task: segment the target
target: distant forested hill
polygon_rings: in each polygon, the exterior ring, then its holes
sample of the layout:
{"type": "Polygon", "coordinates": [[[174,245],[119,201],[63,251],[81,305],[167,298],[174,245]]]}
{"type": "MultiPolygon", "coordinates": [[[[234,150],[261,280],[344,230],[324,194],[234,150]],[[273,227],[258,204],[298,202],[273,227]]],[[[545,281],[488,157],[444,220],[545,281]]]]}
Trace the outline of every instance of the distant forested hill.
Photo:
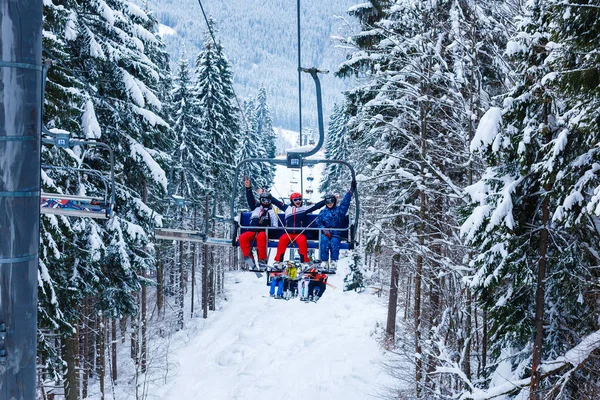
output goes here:
{"type": "MultiPolygon", "coordinates": [[[[265,85],[275,125],[296,130],[298,123],[296,2],[292,0],[203,0],[203,5],[208,16],[214,18],[218,30],[217,37],[224,44],[226,53],[233,65],[236,90],[240,97],[256,96],[259,86],[265,85]]],[[[348,34],[345,12],[356,0],[301,0],[302,38],[302,65],[308,67],[315,66],[333,71],[344,58],[344,52],[331,40],[331,36],[344,36],[348,34]]],[[[163,35],[174,63],[181,56],[193,63],[200,49],[206,26],[197,0],[132,0],[141,6],[153,11],[161,23],[175,30],[176,34],[163,35]]],[[[309,75],[303,73],[303,126],[316,129],[316,107],[314,97],[314,85],[309,75]]],[[[344,87],[344,83],[330,74],[322,79],[326,121],[334,101],[341,99],[340,93],[344,87]]]]}

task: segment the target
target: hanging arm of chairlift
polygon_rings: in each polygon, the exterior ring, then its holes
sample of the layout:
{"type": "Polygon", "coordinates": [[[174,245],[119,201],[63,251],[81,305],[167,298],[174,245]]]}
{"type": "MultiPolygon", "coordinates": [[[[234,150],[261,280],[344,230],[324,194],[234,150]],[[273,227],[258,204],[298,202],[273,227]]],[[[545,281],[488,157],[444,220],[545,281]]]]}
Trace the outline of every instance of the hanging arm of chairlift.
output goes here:
{"type": "MultiPolygon", "coordinates": [[[[88,216],[102,218],[106,218],[110,217],[115,206],[116,200],[114,165],[114,153],[111,147],[104,143],[100,142],[75,139],[71,139],[70,134],[53,132],[43,127],[42,130],[47,136],[41,138],[43,143],[51,144],[61,148],[69,148],[84,145],[100,147],[108,150],[110,158],[110,193],[108,199],[104,199],[107,204],[94,211],[89,210],[77,211],[76,210],[70,211],[66,209],[47,207],[41,207],[45,213],[52,213],[76,216],[88,216]],[[103,212],[105,216],[101,216],[103,212]]],[[[91,206],[95,199],[79,196],[51,194],[45,194],[47,199],[57,199],[69,201],[86,202],[91,206]]],[[[86,170],[84,169],[70,168],[74,170],[86,170]]],[[[84,203],[81,207],[87,208],[84,203]]],[[[95,170],[94,173],[101,174],[95,170]]],[[[58,169],[62,167],[52,167],[58,169]]],[[[63,167],[68,169],[70,167],[63,167]]]]}

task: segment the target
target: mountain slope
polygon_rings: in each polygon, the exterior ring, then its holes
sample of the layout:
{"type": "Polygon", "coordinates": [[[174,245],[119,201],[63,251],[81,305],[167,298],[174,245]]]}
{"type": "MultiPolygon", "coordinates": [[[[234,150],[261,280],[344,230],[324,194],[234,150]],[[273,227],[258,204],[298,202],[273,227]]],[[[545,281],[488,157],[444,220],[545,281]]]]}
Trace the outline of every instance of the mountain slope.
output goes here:
{"type": "MultiPolygon", "coordinates": [[[[296,2],[248,0],[221,1],[217,0],[203,0],[205,12],[216,21],[216,36],[224,45],[226,53],[233,65],[236,90],[241,97],[256,96],[261,85],[266,87],[275,125],[297,130],[298,121],[297,88],[297,51],[296,2]]],[[[301,4],[302,38],[302,65],[308,67],[315,66],[333,71],[344,58],[344,53],[330,39],[330,35],[342,35],[347,26],[339,17],[344,15],[349,6],[354,4],[355,0],[331,0],[324,2],[317,0],[303,0],[301,4]]],[[[133,0],[142,7],[147,4],[148,9],[154,10],[161,23],[175,30],[175,34],[171,31],[163,37],[174,62],[181,56],[193,63],[200,49],[206,26],[197,0],[133,0]]],[[[309,75],[303,73],[303,126],[316,128],[316,104],[314,98],[314,85],[309,75]]],[[[344,86],[341,80],[334,78],[330,75],[322,78],[323,95],[326,117],[334,101],[341,99],[340,93],[344,86]]]]}

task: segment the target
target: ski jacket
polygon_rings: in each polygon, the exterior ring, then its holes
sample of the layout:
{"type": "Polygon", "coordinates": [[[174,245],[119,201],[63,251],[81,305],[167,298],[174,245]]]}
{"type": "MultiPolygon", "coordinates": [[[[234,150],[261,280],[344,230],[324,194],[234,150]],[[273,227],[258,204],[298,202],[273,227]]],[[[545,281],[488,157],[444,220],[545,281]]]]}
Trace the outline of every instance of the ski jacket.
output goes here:
{"type": "MultiPolygon", "coordinates": [[[[278,207],[284,211],[285,219],[285,226],[288,228],[304,228],[308,226],[307,218],[307,214],[324,206],[325,204],[325,199],[311,206],[302,206],[298,207],[285,204],[279,200],[274,199],[273,203],[278,207]]],[[[296,234],[301,232],[303,229],[287,229],[288,233],[296,234]]]]}
{"type": "MultiPolygon", "coordinates": [[[[324,228],[343,228],[342,224],[343,218],[348,212],[352,196],[352,191],[348,191],[339,205],[335,205],[334,207],[330,208],[326,207],[320,212],[315,223],[317,227],[324,228]]],[[[337,237],[341,236],[341,231],[330,231],[331,235],[337,237]]]]}
{"type": "Polygon", "coordinates": [[[295,267],[287,267],[285,271],[285,274],[289,279],[294,280],[297,278],[297,268],[295,267]]]}
{"type": "Polygon", "coordinates": [[[325,274],[317,273],[310,273],[308,274],[310,278],[310,279],[314,280],[314,281],[326,283],[327,281],[327,277],[329,277],[325,274]]]}
{"type": "MultiPolygon", "coordinates": [[[[270,205],[267,208],[257,203],[252,193],[252,188],[246,188],[246,198],[250,209],[253,210],[250,217],[250,226],[265,227],[278,227],[278,218],[275,212],[270,205]]],[[[256,232],[260,229],[255,229],[256,232]]]]}

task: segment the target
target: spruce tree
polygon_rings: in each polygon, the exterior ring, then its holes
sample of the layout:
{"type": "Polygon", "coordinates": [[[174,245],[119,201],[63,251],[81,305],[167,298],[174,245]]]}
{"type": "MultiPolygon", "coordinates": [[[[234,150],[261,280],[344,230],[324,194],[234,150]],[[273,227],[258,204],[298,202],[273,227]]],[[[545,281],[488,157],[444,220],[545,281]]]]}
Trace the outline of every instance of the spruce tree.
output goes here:
{"type": "Polygon", "coordinates": [[[202,142],[198,144],[203,148],[210,149],[210,159],[205,174],[206,186],[212,189],[217,199],[221,202],[229,201],[227,194],[231,192],[233,173],[233,168],[238,149],[240,132],[239,113],[232,84],[231,68],[220,44],[214,43],[211,34],[205,34],[204,49],[198,56],[196,62],[196,85],[194,89],[194,94],[199,104],[198,118],[200,122],[199,128],[202,136],[202,142]]]}

